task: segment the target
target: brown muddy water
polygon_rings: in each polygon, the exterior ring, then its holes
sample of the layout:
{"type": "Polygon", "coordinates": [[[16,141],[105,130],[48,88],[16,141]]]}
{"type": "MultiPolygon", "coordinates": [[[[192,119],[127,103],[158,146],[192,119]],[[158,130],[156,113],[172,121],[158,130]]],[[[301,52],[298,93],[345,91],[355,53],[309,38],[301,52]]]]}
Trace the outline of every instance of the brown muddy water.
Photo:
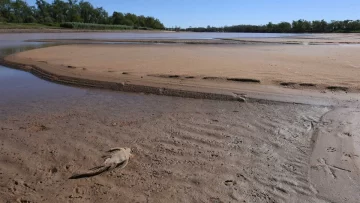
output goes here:
{"type": "MultiPolygon", "coordinates": [[[[203,100],[117,92],[73,87],[51,83],[40,79],[28,73],[0,66],[0,200],[6,202],[120,202],[193,202],[356,202],[360,199],[358,159],[359,155],[359,124],[360,116],[357,101],[338,106],[320,106],[266,101],[249,103],[203,100]],[[131,147],[135,155],[124,170],[116,170],[88,179],[68,180],[72,173],[92,167],[101,162],[102,152],[113,147],[131,147]]],[[[27,43],[17,43],[0,47],[1,53],[6,54],[30,48],[27,43]]],[[[44,44],[31,44],[31,49],[44,44]]]]}

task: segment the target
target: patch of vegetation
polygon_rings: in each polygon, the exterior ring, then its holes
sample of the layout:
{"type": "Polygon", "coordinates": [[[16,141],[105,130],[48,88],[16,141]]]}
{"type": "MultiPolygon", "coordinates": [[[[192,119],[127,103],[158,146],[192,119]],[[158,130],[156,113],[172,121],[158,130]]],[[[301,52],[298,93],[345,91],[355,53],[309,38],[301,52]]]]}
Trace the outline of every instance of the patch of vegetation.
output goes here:
{"type": "Polygon", "coordinates": [[[299,20],[295,20],[291,22],[286,22],[274,23],[270,22],[265,25],[245,25],[247,24],[229,26],[217,27],[212,26],[202,27],[193,27],[182,29],[178,27],[170,30],[181,31],[206,32],[244,32],[267,33],[346,33],[359,32],[360,28],[360,20],[333,20],[329,22],[324,20],[319,20],[309,21],[301,19],[299,20]]]}
{"type": "Polygon", "coordinates": [[[54,29],[59,28],[59,25],[53,24],[55,25],[48,25],[33,23],[8,23],[0,22],[0,29],[47,29],[45,28],[50,29],[48,28],[54,29]]]}
{"type": "Polygon", "coordinates": [[[11,28],[11,26],[16,27],[12,24],[19,24],[19,27],[25,28],[29,27],[36,28],[42,28],[44,27],[38,24],[49,26],[59,27],[61,23],[68,28],[72,27],[76,29],[101,29],[99,30],[108,29],[140,29],[144,30],[153,29],[165,29],[164,25],[160,21],[160,20],[153,17],[140,15],[139,16],[131,13],[114,12],[110,15],[101,7],[96,8],[90,3],[86,1],[70,0],[65,1],[61,0],[54,0],[51,4],[44,0],[36,0],[36,6],[29,6],[25,0],[0,0],[0,22],[5,23],[11,23],[11,24],[3,25],[0,28],[11,28]],[[70,24],[64,22],[71,22],[70,24]],[[99,24],[98,27],[94,25],[99,24]]]}
{"type": "Polygon", "coordinates": [[[60,27],[64,28],[73,29],[78,29],[97,30],[127,30],[134,29],[134,27],[133,26],[119,25],[110,25],[102,24],[86,23],[70,22],[60,23],[60,27]]]}

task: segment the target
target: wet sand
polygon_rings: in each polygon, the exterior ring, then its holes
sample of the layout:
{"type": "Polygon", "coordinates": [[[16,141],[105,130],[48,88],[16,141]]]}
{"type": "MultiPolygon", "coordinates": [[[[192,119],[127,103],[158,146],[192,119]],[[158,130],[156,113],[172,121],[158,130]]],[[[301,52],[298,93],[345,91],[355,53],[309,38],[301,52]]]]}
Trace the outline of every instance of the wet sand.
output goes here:
{"type": "Polygon", "coordinates": [[[28,100],[2,101],[13,105],[3,105],[1,109],[0,126],[1,133],[0,154],[1,165],[0,174],[0,196],[3,201],[58,202],[116,202],[120,199],[124,202],[318,202],[355,202],[360,198],[356,188],[359,179],[356,161],[358,157],[353,140],[358,138],[357,128],[353,127],[348,128],[341,123],[345,123],[349,126],[358,125],[359,113],[352,113],[352,109],[278,103],[243,103],[179,98],[159,96],[80,90],[75,95],[70,88],[65,98],[55,93],[49,93],[45,103],[43,97],[33,97],[28,100]],[[105,150],[118,146],[133,147],[135,156],[124,170],[116,170],[89,179],[68,180],[72,173],[82,169],[94,167],[102,160],[101,156],[105,150]]]}
{"type": "Polygon", "coordinates": [[[358,145],[354,140],[358,139],[359,113],[350,108],[340,108],[277,103],[245,103],[178,98],[171,97],[79,90],[82,94],[69,94],[65,97],[49,92],[45,103],[43,97],[33,97],[28,101],[8,100],[12,105],[1,106],[0,127],[1,133],[0,154],[1,166],[0,173],[0,196],[3,201],[58,202],[116,202],[120,199],[124,202],[330,202],[356,202],[360,197],[357,189],[358,177],[358,145]],[[79,170],[93,167],[101,162],[101,156],[105,150],[119,146],[131,147],[135,155],[124,170],[116,170],[89,179],[68,180],[71,174],[79,170]]]}

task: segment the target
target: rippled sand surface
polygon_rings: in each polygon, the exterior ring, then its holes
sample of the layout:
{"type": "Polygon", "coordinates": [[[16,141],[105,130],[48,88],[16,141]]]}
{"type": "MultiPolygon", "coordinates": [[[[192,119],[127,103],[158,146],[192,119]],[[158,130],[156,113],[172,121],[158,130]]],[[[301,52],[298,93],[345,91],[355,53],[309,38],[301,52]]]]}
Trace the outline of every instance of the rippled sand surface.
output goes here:
{"type": "Polygon", "coordinates": [[[158,96],[79,90],[73,91],[69,89],[66,98],[51,92],[44,103],[42,97],[29,97],[28,101],[13,102],[11,98],[1,101],[0,127],[1,131],[0,158],[2,167],[0,173],[0,195],[4,201],[57,202],[89,202],[100,201],[115,202],[120,199],[124,202],[286,202],[294,201],[307,202],[342,202],[346,199],[350,202],[356,202],[359,197],[356,188],[358,177],[358,169],[354,163],[358,159],[354,140],[358,139],[357,129],[358,113],[352,109],[333,108],[327,107],[277,103],[244,103],[177,98],[158,96]],[[101,156],[105,150],[119,146],[132,147],[135,155],[125,169],[112,171],[93,178],[76,180],[68,180],[72,173],[80,169],[92,168],[102,161],[101,156]],[[7,105],[10,101],[13,105],[7,105]]]}

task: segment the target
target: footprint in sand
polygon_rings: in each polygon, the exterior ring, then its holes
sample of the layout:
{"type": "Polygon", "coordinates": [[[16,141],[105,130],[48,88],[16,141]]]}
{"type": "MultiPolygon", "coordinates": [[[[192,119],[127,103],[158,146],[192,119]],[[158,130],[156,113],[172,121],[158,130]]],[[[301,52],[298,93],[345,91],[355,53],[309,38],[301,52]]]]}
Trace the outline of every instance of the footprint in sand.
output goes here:
{"type": "Polygon", "coordinates": [[[346,161],[347,161],[351,160],[352,156],[352,155],[348,153],[344,153],[341,160],[346,161]]]}
{"type": "Polygon", "coordinates": [[[236,181],[232,180],[227,180],[223,183],[227,186],[232,186],[236,185],[236,181]]]}
{"type": "Polygon", "coordinates": [[[332,147],[328,147],[326,150],[328,151],[326,152],[336,152],[337,151],[336,148],[332,147]]]}
{"type": "Polygon", "coordinates": [[[348,138],[351,138],[352,136],[353,135],[349,132],[345,132],[343,133],[338,133],[337,136],[341,138],[346,138],[344,139],[348,138]]]}
{"type": "Polygon", "coordinates": [[[220,198],[211,197],[210,199],[210,203],[222,203],[224,202],[220,200],[220,198]]]}
{"type": "Polygon", "coordinates": [[[239,173],[238,173],[235,175],[243,181],[247,181],[247,179],[243,174],[239,173]]]}
{"type": "Polygon", "coordinates": [[[348,137],[352,137],[352,134],[348,132],[344,133],[344,135],[348,137]]]}

